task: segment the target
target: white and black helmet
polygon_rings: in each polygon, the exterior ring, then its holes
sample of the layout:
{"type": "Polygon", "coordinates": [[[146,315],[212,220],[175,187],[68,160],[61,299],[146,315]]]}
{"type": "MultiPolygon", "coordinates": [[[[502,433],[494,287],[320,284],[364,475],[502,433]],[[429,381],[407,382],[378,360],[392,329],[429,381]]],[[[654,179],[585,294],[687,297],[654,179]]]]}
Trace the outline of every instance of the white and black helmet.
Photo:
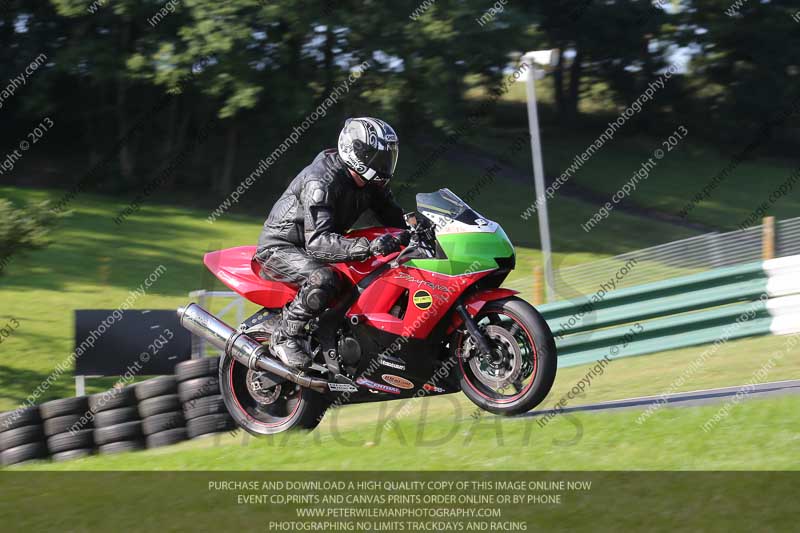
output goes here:
{"type": "Polygon", "coordinates": [[[367,117],[347,119],[338,139],[338,153],[347,166],[359,174],[367,181],[388,181],[392,177],[397,163],[399,150],[397,134],[390,125],[379,119],[367,117]]]}

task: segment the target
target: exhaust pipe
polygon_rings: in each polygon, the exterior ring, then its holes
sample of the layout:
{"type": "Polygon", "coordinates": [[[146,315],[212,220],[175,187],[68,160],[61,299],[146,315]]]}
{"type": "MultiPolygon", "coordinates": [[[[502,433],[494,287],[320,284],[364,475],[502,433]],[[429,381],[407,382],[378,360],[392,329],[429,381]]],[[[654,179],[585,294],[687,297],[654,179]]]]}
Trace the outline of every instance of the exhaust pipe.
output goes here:
{"type": "Polygon", "coordinates": [[[266,371],[275,375],[303,386],[323,393],[328,390],[328,381],[312,378],[301,374],[285,365],[281,362],[267,355],[268,349],[260,343],[241,332],[234,329],[195,303],[192,303],[177,310],[180,324],[192,333],[203,338],[211,344],[250,369],[266,371]]]}

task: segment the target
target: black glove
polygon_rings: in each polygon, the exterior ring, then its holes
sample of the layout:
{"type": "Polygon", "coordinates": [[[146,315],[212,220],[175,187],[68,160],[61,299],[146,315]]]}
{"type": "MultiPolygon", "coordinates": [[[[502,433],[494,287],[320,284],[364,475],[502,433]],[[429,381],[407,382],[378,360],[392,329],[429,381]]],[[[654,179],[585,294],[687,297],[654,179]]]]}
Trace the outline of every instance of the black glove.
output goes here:
{"type": "Polygon", "coordinates": [[[373,256],[386,255],[390,254],[399,250],[400,246],[400,241],[391,234],[384,234],[370,242],[370,252],[373,256]]]}

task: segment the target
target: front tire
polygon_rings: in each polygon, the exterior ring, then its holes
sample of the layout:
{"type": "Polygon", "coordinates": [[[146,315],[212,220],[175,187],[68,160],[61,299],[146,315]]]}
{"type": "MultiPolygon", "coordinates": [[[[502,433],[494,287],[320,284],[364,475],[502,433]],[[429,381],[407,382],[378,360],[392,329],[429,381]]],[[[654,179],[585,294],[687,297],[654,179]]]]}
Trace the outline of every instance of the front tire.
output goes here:
{"type": "Polygon", "coordinates": [[[220,360],[219,373],[219,381],[221,392],[225,406],[237,425],[256,436],[273,434],[293,429],[313,430],[321,421],[329,405],[328,400],[318,393],[289,381],[279,384],[280,389],[262,389],[253,385],[258,373],[249,372],[248,368],[229,356],[225,356],[220,360]]]}
{"type": "Polygon", "coordinates": [[[555,378],[557,366],[557,354],[554,337],[549,327],[539,312],[527,302],[516,297],[488,302],[474,318],[493,349],[492,358],[481,358],[468,335],[463,332],[457,332],[454,337],[453,347],[459,364],[461,389],[470,400],[483,409],[498,415],[511,416],[528,412],[542,402],[550,391],[555,378]]]}

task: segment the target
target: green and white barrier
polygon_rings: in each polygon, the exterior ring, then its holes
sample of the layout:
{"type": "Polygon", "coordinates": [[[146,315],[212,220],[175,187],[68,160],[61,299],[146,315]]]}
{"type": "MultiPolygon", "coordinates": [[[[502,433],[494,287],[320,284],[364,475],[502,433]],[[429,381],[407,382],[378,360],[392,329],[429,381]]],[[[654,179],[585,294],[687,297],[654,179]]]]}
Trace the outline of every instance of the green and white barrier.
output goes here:
{"type": "Polygon", "coordinates": [[[606,357],[614,359],[739,338],[771,334],[787,334],[800,332],[800,254],[771,260],[749,263],[632,287],[606,293],[602,290],[585,297],[543,305],[539,309],[555,334],[559,353],[559,367],[571,366],[593,362],[606,357]]]}

